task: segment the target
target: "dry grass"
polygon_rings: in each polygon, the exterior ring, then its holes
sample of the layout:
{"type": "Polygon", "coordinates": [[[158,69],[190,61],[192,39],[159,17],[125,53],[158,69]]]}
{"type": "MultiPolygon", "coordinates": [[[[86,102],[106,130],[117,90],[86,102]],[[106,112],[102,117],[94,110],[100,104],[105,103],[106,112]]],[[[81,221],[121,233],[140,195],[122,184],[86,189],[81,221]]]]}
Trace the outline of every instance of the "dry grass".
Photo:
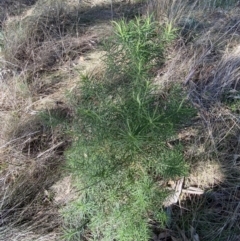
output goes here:
{"type": "Polygon", "coordinates": [[[79,23],[79,16],[77,11],[73,11],[70,6],[59,0],[60,1],[51,1],[47,4],[37,4],[34,9],[31,15],[17,21],[16,20],[6,24],[4,28],[4,59],[11,64],[8,68],[15,66],[17,71],[23,71],[29,74],[31,78],[35,77],[38,73],[50,70],[55,66],[60,64],[70,58],[73,59],[77,56],[93,48],[89,41],[96,41],[93,36],[88,36],[84,38],[77,38],[78,36],[83,34],[85,29],[84,26],[79,23]]]}
{"type": "Polygon", "coordinates": [[[5,0],[0,2],[0,29],[8,17],[9,16],[13,16],[21,14],[24,11],[29,7],[33,5],[38,1],[36,0],[17,0],[19,1],[11,0],[5,0]]]}
{"type": "Polygon", "coordinates": [[[191,165],[191,174],[185,181],[183,188],[193,187],[202,189],[204,194],[200,195],[195,192],[184,194],[178,204],[172,207],[172,221],[169,228],[175,232],[175,237],[179,236],[179,240],[227,240],[236,241],[240,239],[239,201],[239,177],[240,173],[239,156],[239,105],[234,113],[226,103],[229,99],[233,102],[239,99],[239,72],[240,68],[239,55],[239,40],[240,28],[239,7],[233,8],[234,3],[237,7],[236,1],[228,8],[224,2],[216,1],[211,3],[225,5],[217,8],[206,1],[167,1],[153,1],[157,10],[156,15],[161,22],[171,22],[180,27],[180,37],[171,48],[168,61],[164,67],[160,69],[156,78],[157,83],[165,84],[178,81],[184,84],[188,90],[190,99],[199,112],[199,117],[195,126],[199,130],[196,135],[192,136],[188,142],[184,141],[186,155],[191,165]]]}
{"type": "Polygon", "coordinates": [[[16,235],[19,235],[17,240],[26,240],[30,237],[38,238],[48,237],[56,235],[58,229],[61,222],[61,219],[58,213],[58,208],[54,201],[54,193],[51,193],[50,189],[53,184],[57,182],[61,176],[63,161],[63,151],[67,144],[65,138],[63,138],[60,130],[54,132],[46,126],[37,118],[24,120],[16,125],[16,129],[12,133],[8,133],[10,141],[1,146],[0,171],[0,181],[1,185],[0,194],[1,199],[0,206],[0,210],[1,221],[0,225],[1,235],[0,240],[16,240],[16,235]]]}

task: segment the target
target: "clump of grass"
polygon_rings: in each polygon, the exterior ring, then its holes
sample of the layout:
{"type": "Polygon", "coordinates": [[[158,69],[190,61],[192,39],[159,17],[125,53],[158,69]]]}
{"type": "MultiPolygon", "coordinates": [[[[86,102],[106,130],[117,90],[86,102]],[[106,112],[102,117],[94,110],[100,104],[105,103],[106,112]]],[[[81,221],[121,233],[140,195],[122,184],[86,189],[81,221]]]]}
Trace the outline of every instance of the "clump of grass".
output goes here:
{"type": "Polygon", "coordinates": [[[6,13],[11,16],[19,15],[20,14],[30,6],[34,5],[37,1],[38,0],[20,0],[16,2],[17,1],[11,0],[5,0],[0,3],[0,10],[5,12],[6,13]]]}
{"type": "Polygon", "coordinates": [[[26,118],[17,119],[18,123],[14,125],[14,129],[9,134],[9,141],[0,146],[0,200],[0,213],[1,217],[0,230],[1,233],[0,240],[11,240],[15,238],[16,233],[19,233],[19,240],[25,240],[23,236],[31,235],[35,237],[43,237],[54,231],[60,226],[61,220],[57,211],[57,206],[47,194],[49,189],[61,176],[61,170],[60,168],[63,164],[63,153],[66,143],[58,133],[47,127],[39,117],[26,118]]]}
{"type": "Polygon", "coordinates": [[[83,27],[80,26],[79,21],[80,18],[77,10],[73,10],[70,5],[61,0],[53,1],[51,0],[36,4],[31,14],[23,18],[8,22],[4,25],[3,32],[4,40],[2,46],[2,51],[6,62],[9,68],[13,68],[15,71],[22,72],[32,81],[32,77],[36,77],[41,73],[49,70],[55,66],[69,59],[74,58],[84,51],[91,49],[91,47],[87,44],[88,38],[87,36],[84,40],[80,40],[76,37],[85,31],[83,27]]]}
{"type": "Polygon", "coordinates": [[[181,146],[177,145],[170,148],[165,144],[187,120],[194,115],[194,110],[188,103],[183,91],[175,85],[168,89],[162,89],[153,83],[151,78],[154,74],[154,66],[159,66],[164,61],[164,50],[174,37],[175,31],[170,25],[161,28],[149,17],[143,20],[138,18],[129,22],[124,21],[114,22],[115,34],[106,44],[108,51],[106,58],[107,70],[105,76],[101,80],[82,75],[81,96],[75,104],[76,116],[74,135],[76,140],[66,154],[68,161],[68,166],[76,175],[75,185],[80,189],[81,197],[69,207],[63,211],[66,227],[64,237],[68,240],[80,240],[86,237],[90,240],[148,240],[151,236],[151,226],[149,220],[153,220],[160,226],[165,224],[167,218],[161,204],[168,194],[164,186],[164,181],[186,175],[188,167],[184,159],[181,146]]]}

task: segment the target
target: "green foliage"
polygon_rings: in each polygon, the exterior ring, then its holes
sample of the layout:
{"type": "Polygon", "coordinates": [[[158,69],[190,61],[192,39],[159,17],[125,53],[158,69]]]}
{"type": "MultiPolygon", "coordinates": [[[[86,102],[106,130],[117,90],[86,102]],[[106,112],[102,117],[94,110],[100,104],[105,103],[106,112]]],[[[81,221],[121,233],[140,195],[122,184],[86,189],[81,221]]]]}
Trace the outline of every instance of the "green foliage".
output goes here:
{"type": "Polygon", "coordinates": [[[188,167],[184,160],[180,144],[171,148],[167,147],[166,142],[175,135],[176,131],[188,120],[194,115],[194,111],[188,103],[180,87],[173,86],[167,90],[153,84],[151,80],[152,71],[155,66],[163,61],[165,47],[172,39],[175,31],[170,25],[166,28],[158,28],[157,24],[150,18],[144,20],[138,19],[128,22],[124,21],[114,22],[115,34],[107,44],[109,52],[106,57],[107,69],[105,78],[97,80],[88,76],[82,76],[81,95],[76,104],[76,110],[77,116],[75,124],[75,130],[76,139],[71,149],[67,152],[68,166],[76,175],[76,185],[80,190],[81,198],[72,204],[63,214],[68,225],[65,234],[66,240],[80,240],[84,236],[88,236],[89,240],[109,240],[128,241],[134,240],[147,241],[151,236],[149,220],[153,220],[160,225],[164,225],[167,219],[162,206],[162,202],[168,194],[163,185],[164,181],[187,174],[188,167]],[[72,215],[76,216],[77,222],[72,220],[72,215]]]}
{"type": "Polygon", "coordinates": [[[231,111],[237,114],[240,112],[240,92],[238,91],[234,91],[230,92],[227,92],[223,94],[221,102],[226,105],[231,111]]]}
{"type": "Polygon", "coordinates": [[[60,125],[64,126],[68,126],[66,125],[70,123],[66,123],[66,119],[67,115],[66,111],[59,108],[60,109],[55,108],[57,109],[47,110],[49,111],[43,111],[39,113],[39,116],[43,122],[46,127],[49,127],[54,128],[60,125]]]}
{"type": "Polygon", "coordinates": [[[205,3],[209,5],[211,7],[217,7],[226,8],[232,6],[238,2],[238,0],[206,0],[205,3]]]}
{"type": "Polygon", "coordinates": [[[113,22],[115,29],[115,35],[106,44],[106,49],[108,53],[107,63],[109,72],[112,75],[123,76],[128,79],[134,79],[138,80],[138,78],[149,77],[149,71],[155,66],[164,62],[164,49],[176,36],[176,29],[170,23],[163,27],[159,27],[152,19],[152,17],[144,19],[137,18],[128,22],[125,19],[118,22],[113,22]]]}
{"type": "Polygon", "coordinates": [[[232,6],[238,2],[238,0],[215,0],[214,4],[215,4],[216,7],[228,7],[232,6]]]}

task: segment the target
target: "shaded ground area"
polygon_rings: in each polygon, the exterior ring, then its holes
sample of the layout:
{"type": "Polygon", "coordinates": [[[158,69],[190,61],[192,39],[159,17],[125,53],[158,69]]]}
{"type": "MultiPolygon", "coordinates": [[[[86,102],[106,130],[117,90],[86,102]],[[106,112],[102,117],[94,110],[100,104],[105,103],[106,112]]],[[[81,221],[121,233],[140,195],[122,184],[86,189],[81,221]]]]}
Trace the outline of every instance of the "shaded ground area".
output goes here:
{"type": "Polygon", "coordinates": [[[20,1],[12,0],[5,0],[0,2],[0,28],[4,22],[7,18],[9,16],[13,16],[21,14],[27,7],[31,7],[33,5],[38,1],[36,0],[18,0],[20,1]]]}

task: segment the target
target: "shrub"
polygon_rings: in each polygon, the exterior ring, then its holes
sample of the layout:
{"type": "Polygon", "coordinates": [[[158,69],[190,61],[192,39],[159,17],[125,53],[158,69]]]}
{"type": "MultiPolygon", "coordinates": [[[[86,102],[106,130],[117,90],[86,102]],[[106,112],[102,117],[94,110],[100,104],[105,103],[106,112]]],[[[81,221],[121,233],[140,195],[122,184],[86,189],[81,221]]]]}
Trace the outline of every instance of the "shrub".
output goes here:
{"type": "Polygon", "coordinates": [[[174,35],[175,30],[170,26],[161,29],[150,17],[143,20],[138,18],[129,22],[124,21],[114,22],[115,34],[106,44],[108,51],[106,58],[107,69],[105,77],[99,80],[88,76],[82,76],[81,90],[81,97],[75,104],[77,115],[74,132],[76,140],[71,149],[67,152],[68,166],[76,175],[76,184],[80,190],[82,197],[62,213],[67,224],[64,238],[68,240],[81,240],[81,237],[86,236],[91,240],[117,240],[121,241],[130,240],[148,240],[151,236],[150,219],[160,225],[164,225],[166,216],[162,207],[162,202],[168,194],[163,184],[166,180],[185,175],[188,168],[185,162],[180,145],[176,145],[171,148],[167,147],[166,142],[175,134],[177,129],[193,115],[194,111],[188,104],[180,88],[175,86],[167,90],[163,90],[151,81],[153,67],[164,61],[164,50],[174,35]],[[75,213],[73,218],[71,213],[75,213]]]}

